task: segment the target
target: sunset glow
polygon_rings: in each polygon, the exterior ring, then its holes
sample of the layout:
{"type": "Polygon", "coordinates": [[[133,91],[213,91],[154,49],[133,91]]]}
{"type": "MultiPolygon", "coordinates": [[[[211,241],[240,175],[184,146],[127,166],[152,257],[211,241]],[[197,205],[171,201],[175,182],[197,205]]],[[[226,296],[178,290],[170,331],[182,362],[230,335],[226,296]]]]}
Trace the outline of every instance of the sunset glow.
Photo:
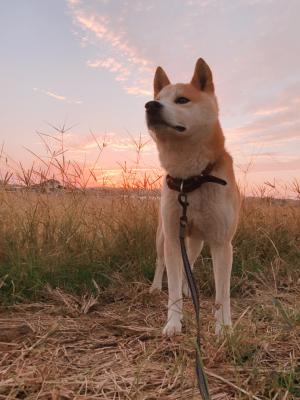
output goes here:
{"type": "Polygon", "coordinates": [[[139,177],[161,173],[155,145],[148,134],[144,118],[144,104],[152,98],[153,77],[156,66],[162,65],[173,82],[190,80],[196,59],[202,56],[212,68],[220,110],[220,118],[226,138],[227,147],[234,158],[236,173],[240,184],[254,187],[265,182],[276,184],[282,187],[299,177],[300,165],[300,33],[299,24],[300,2],[296,0],[245,0],[241,1],[209,0],[148,0],[91,0],[41,1],[37,0],[19,1],[2,1],[0,16],[0,25],[2,57],[0,78],[2,90],[1,101],[1,174],[10,168],[16,171],[21,163],[26,169],[50,159],[49,148],[57,148],[59,135],[55,127],[73,127],[64,134],[64,152],[66,159],[93,170],[96,177],[89,182],[93,186],[102,186],[105,175],[109,183],[121,184],[125,167],[139,177]]]}

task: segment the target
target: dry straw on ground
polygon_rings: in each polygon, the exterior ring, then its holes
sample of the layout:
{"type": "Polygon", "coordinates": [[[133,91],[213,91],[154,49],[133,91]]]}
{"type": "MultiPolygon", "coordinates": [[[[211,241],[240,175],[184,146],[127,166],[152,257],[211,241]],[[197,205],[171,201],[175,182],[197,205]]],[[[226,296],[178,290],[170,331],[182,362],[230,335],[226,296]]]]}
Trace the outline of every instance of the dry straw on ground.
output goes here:
{"type": "MultiPolygon", "coordinates": [[[[0,322],[1,330],[0,398],[55,399],[200,399],[195,383],[193,357],[194,352],[193,343],[195,331],[192,320],[192,306],[190,301],[185,300],[185,329],[181,336],[171,339],[162,338],[160,334],[165,317],[166,294],[148,295],[148,285],[137,283],[129,284],[116,278],[116,287],[90,304],[90,299],[71,296],[60,291],[47,288],[48,302],[14,306],[2,309],[0,322]]],[[[292,318],[291,310],[299,310],[299,294],[296,302],[296,292],[283,291],[278,299],[288,312],[289,319],[285,320],[278,309],[273,305],[274,293],[267,288],[243,299],[233,299],[233,315],[236,322],[233,336],[217,340],[213,332],[214,326],[212,315],[213,302],[211,298],[202,299],[202,330],[204,362],[208,376],[212,399],[296,399],[299,395],[299,341],[299,322],[292,318]]]]}

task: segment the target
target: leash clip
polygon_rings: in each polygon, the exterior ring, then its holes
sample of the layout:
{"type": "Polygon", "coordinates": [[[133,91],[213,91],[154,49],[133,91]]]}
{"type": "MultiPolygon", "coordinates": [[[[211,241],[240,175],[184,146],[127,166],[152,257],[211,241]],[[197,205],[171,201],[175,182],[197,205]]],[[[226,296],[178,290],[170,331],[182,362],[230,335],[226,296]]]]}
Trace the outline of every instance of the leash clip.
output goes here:
{"type": "Polygon", "coordinates": [[[187,208],[188,204],[189,205],[187,201],[187,194],[181,191],[178,196],[178,200],[183,209],[183,212],[185,212],[187,208]]]}

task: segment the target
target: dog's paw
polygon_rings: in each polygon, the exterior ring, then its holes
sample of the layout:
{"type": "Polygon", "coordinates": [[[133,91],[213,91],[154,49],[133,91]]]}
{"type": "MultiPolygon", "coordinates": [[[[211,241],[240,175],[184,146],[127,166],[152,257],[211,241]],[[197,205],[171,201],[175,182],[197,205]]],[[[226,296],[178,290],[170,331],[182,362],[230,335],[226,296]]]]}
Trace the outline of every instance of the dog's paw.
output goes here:
{"type": "Polygon", "coordinates": [[[191,292],[186,279],[184,279],[182,285],[182,292],[185,297],[190,298],[191,298],[191,292]]]}
{"type": "Polygon", "coordinates": [[[149,293],[152,293],[156,291],[161,291],[162,289],[162,285],[160,284],[156,284],[158,283],[153,282],[149,290],[149,293]]]}
{"type": "Polygon", "coordinates": [[[217,321],[215,328],[215,334],[219,337],[225,337],[230,336],[233,332],[233,330],[232,325],[227,325],[221,324],[218,322],[217,321]]]}
{"type": "Polygon", "coordinates": [[[182,328],[182,324],[180,320],[176,319],[177,320],[173,319],[168,321],[163,330],[163,335],[166,336],[171,337],[169,336],[174,336],[181,333],[182,328]]]}

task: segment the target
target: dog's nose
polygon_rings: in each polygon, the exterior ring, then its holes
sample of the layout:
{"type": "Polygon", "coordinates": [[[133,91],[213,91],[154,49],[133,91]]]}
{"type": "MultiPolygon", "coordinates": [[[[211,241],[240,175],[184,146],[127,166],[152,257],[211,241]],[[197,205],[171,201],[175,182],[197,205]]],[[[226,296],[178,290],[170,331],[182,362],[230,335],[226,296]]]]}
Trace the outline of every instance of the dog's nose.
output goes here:
{"type": "Polygon", "coordinates": [[[163,107],[161,103],[157,101],[150,101],[146,103],[145,106],[147,112],[155,112],[159,110],[159,109],[163,107]]]}

